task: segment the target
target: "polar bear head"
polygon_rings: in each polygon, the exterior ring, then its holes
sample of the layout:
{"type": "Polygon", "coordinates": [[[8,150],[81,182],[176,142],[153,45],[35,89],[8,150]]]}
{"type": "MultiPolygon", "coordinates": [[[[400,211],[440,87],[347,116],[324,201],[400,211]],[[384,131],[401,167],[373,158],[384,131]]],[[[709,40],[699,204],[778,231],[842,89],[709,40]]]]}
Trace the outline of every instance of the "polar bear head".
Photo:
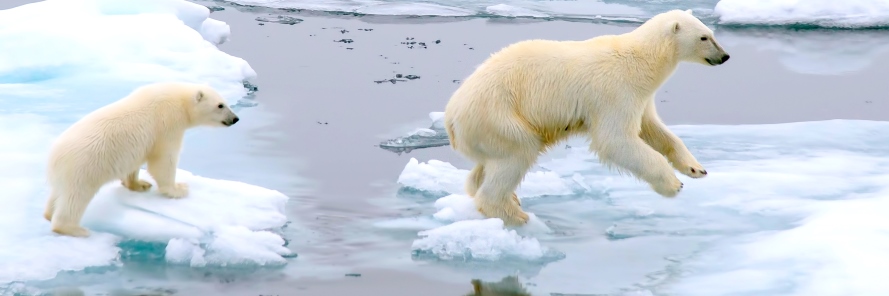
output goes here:
{"type": "Polygon", "coordinates": [[[230,126],[238,122],[239,118],[230,108],[222,96],[211,87],[204,85],[199,85],[193,95],[194,105],[194,109],[192,113],[194,124],[198,125],[213,126],[230,126]]]}
{"type": "Polygon", "coordinates": [[[730,56],[720,45],[714,37],[713,31],[704,24],[697,18],[693,16],[691,10],[682,11],[680,10],[674,10],[663,14],[668,22],[668,30],[674,37],[677,47],[680,60],[714,66],[723,64],[728,60],[730,56]]]}

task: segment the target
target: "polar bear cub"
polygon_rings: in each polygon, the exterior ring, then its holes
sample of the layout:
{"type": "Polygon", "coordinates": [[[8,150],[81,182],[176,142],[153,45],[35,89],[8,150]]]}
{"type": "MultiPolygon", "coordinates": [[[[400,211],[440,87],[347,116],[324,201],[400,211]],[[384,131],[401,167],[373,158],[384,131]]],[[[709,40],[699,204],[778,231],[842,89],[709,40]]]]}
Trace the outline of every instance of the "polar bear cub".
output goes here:
{"type": "Polygon", "coordinates": [[[580,41],[527,40],[510,45],[491,56],[472,73],[453,94],[445,109],[444,122],[452,148],[476,163],[468,176],[465,187],[467,194],[474,197],[478,210],[486,216],[500,218],[508,225],[523,225],[529,217],[522,209],[515,190],[538,156],[549,148],[572,135],[584,135],[591,140],[590,150],[598,155],[600,161],[610,167],[627,172],[650,184],[654,191],[665,197],[675,197],[684,186],[674,174],[673,169],[693,178],[702,178],[708,173],[678,137],[669,131],[655,110],[654,97],[657,90],[672,74],[680,62],[690,62],[713,66],[725,63],[730,57],[714,38],[712,31],[688,11],[672,10],[655,16],[632,31],[621,35],[606,35],[580,41]]]}
{"type": "Polygon", "coordinates": [[[52,231],[62,235],[86,238],[91,233],[80,225],[82,216],[93,197],[104,184],[119,179],[123,186],[133,191],[141,192],[149,190],[152,185],[138,177],[140,165],[147,163],[147,170],[157,183],[159,192],[170,198],[181,198],[188,195],[188,184],[174,182],[184,133],[187,129],[198,126],[230,126],[238,122],[239,118],[229,107],[219,93],[208,85],[178,82],[162,82],[141,86],[122,99],[91,112],[72,125],[57,138],[51,149],[48,164],[47,177],[51,192],[45,208],[44,217],[51,222],[52,231]]]}

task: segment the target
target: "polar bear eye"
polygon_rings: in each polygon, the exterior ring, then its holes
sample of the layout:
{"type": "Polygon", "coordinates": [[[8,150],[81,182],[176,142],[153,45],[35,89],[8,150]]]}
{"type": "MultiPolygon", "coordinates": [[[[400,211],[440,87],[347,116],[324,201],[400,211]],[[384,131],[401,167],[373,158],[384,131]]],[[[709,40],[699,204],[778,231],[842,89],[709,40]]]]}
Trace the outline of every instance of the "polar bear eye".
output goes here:
{"type": "Polygon", "coordinates": [[[704,36],[699,39],[702,41],[706,41],[709,39],[705,36],[704,36]]]}

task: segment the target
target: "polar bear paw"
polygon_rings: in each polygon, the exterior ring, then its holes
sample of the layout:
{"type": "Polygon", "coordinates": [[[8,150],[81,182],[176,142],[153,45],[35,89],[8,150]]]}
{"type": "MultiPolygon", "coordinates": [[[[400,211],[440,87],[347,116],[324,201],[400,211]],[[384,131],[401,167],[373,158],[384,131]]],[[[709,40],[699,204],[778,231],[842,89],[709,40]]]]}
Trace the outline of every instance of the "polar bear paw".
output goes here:
{"type": "Polygon", "coordinates": [[[58,234],[66,236],[77,237],[81,237],[85,238],[90,236],[90,232],[88,229],[78,226],[65,225],[63,226],[54,226],[52,227],[52,231],[58,234]]]}
{"type": "Polygon", "coordinates": [[[149,190],[152,186],[152,184],[146,181],[142,180],[137,180],[133,183],[132,183],[124,181],[121,182],[122,185],[132,191],[137,192],[144,192],[149,190]]]}
{"type": "Polygon", "coordinates": [[[498,218],[502,220],[506,226],[521,226],[526,224],[529,219],[529,215],[521,209],[520,203],[518,198],[514,193],[513,196],[506,204],[486,203],[477,198],[475,200],[478,211],[486,217],[491,218],[498,218]]]}
{"type": "Polygon", "coordinates": [[[164,188],[160,189],[160,193],[169,198],[173,199],[177,199],[186,197],[189,193],[189,188],[188,184],[184,183],[175,183],[172,187],[168,188],[164,188]]]}
{"type": "Polygon", "coordinates": [[[692,178],[703,178],[708,174],[701,164],[694,162],[696,163],[690,164],[679,164],[674,166],[676,170],[685,175],[692,178]]]}
{"type": "Polygon", "coordinates": [[[652,189],[659,194],[664,197],[675,197],[682,189],[684,185],[675,175],[671,175],[663,181],[661,182],[651,184],[652,189]]]}

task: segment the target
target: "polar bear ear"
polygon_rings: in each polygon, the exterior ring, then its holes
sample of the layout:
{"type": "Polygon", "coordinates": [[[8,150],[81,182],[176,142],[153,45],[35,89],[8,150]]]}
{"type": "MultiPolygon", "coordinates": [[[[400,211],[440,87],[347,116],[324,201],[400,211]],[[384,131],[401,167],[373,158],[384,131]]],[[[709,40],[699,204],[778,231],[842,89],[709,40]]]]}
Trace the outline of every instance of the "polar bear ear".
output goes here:
{"type": "Polygon", "coordinates": [[[674,22],[672,26],[672,32],[675,33],[679,32],[680,28],[680,24],[677,20],[677,22],[674,22]]]}
{"type": "Polygon", "coordinates": [[[204,95],[203,91],[198,90],[194,97],[196,103],[197,102],[201,102],[203,100],[204,96],[204,95]]]}
{"type": "Polygon", "coordinates": [[[692,14],[693,16],[693,12],[692,9],[688,9],[684,11],[688,13],[688,14],[692,14]]]}

